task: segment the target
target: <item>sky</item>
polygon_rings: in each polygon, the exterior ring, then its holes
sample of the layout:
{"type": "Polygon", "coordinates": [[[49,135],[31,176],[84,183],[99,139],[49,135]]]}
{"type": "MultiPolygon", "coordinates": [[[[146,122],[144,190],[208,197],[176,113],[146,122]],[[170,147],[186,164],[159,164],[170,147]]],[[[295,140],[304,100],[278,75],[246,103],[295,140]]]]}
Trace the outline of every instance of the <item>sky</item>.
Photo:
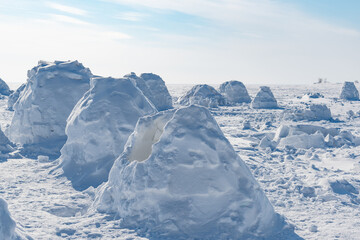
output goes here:
{"type": "Polygon", "coordinates": [[[103,76],[121,77],[130,72],[140,73],[151,72],[158,74],[169,84],[190,84],[201,83],[216,84],[231,80],[238,80],[246,84],[311,84],[319,78],[326,78],[329,82],[360,81],[360,1],[356,0],[158,0],[21,0],[0,0],[0,77],[7,82],[25,82],[27,71],[37,65],[38,60],[78,60],[95,74],[103,76]]]}

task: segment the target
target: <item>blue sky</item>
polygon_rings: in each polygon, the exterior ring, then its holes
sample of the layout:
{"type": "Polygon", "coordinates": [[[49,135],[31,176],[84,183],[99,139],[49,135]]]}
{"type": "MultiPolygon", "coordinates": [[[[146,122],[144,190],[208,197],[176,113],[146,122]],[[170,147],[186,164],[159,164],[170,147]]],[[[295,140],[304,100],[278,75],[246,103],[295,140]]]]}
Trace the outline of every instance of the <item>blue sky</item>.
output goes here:
{"type": "Polygon", "coordinates": [[[120,77],[129,72],[153,72],[162,76],[167,83],[219,83],[234,79],[242,81],[246,84],[256,83],[271,84],[285,84],[312,83],[320,77],[324,77],[333,82],[360,80],[360,69],[357,65],[360,61],[360,1],[350,0],[173,0],[71,0],[57,1],[0,0],[0,77],[9,82],[26,82],[26,71],[35,65],[38,60],[61,60],[78,59],[95,74],[107,76],[120,77]]]}

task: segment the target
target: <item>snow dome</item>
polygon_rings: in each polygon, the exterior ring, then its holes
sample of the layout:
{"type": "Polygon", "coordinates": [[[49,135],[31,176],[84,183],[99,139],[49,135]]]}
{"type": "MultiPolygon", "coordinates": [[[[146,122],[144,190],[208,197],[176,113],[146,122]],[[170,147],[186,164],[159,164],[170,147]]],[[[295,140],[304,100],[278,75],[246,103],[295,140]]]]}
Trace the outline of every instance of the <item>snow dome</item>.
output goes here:
{"type": "Polygon", "coordinates": [[[206,107],[215,107],[222,106],[226,104],[226,101],[224,97],[214,88],[208,85],[204,84],[200,85],[196,85],[189,90],[185,95],[181,97],[178,101],[181,105],[186,105],[186,106],[194,104],[200,105],[206,107]]]}
{"type": "Polygon", "coordinates": [[[120,217],[124,227],[135,229],[141,234],[148,234],[155,239],[268,239],[280,233],[286,224],[282,218],[276,213],[257,182],[252,175],[245,163],[241,160],[225,137],[214,119],[206,108],[192,105],[188,107],[166,111],[150,116],[140,118],[134,131],[127,141],[124,151],[115,162],[110,172],[108,182],[101,186],[96,196],[95,207],[101,212],[114,213],[120,217]]]}
{"type": "Polygon", "coordinates": [[[7,82],[3,81],[0,77],[0,94],[2,95],[9,96],[11,93],[12,92],[9,87],[6,83],[7,82]]]}
{"type": "Polygon", "coordinates": [[[266,86],[261,86],[259,91],[256,96],[253,100],[251,104],[252,108],[257,109],[271,109],[278,108],[277,101],[274,96],[270,88],[266,86]]]}
{"type": "Polygon", "coordinates": [[[58,156],[60,150],[66,140],[65,130],[66,120],[76,103],[89,88],[90,77],[92,77],[90,70],[77,61],[60,61],[50,62],[40,61],[38,65],[28,72],[28,79],[25,87],[13,107],[14,111],[12,122],[8,130],[8,135],[10,140],[25,147],[25,152],[35,155],[42,154],[52,156],[58,156]]]}
{"type": "Polygon", "coordinates": [[[340,98],[342,99],[355,101],[359,100],[359,93],[354,83],[355,82],[344,82],[344,84],[341,91],[340,98]]]}
{"type": "Polygon", "coordinates": [[[227,101],[228,104],[245,103],[250,103],[251,99],[245,86],[242,82],[233,80],[234,81],[228,81],[221,84],[219,88],[219,92],[224,96],[227,101]]]}
{"type": "Polygon", "coordinates": [[[9,110],[13,110],[13,106],[18,99],[20,95],[20,94],[24,89],[26,85],[27,84],[22,84],[16,91],[9,95],[8,101],[7,105],[9,110]]]}
{"type": "Polygon", "coordinates": [[[88,188],[90,185],[96,187],[107,180],[109,171],[112,166],[115,159],[123,152],[124,146],[129,136],[133,131],[139,118],[145,115],[157,113],[156,110],[139,89],[135,87],[131,80],[126,78],[124,79],[104,78],[98,77],[92,79],[91,87],[80,100],[74,108],[68,119],[66,128],[67,140],[61,151],[61,165],[65,175],[71,180],[74,187],[81,190],[88,188]]]}

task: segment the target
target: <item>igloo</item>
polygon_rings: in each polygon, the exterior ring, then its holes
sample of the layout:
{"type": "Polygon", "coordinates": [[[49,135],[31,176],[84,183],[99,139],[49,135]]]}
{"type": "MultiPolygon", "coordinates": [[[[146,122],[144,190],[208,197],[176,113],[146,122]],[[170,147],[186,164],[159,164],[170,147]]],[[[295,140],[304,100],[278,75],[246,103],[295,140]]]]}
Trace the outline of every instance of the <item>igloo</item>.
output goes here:
{"type": "Polygon", "coordinates": [[[165,83],[161,77],[155,74],[151,73],[142,73],[139,78],[135,73],[131,73],[124,76],[125,77],[132,79],[135,84],[143,93],[154,105],[157,109],[159,111],[167,110],[172,108],[172,98],[165,84],[165,83]]]}
{"type": "Polygon", "coordinates": [[[259,91],[256,95],[251,104],[252,108],[257,109],[271,109],[278,108],[277,101],[274,96],[270,88],[266,86],[261,86],[259,91]]]}
{"type": "Polygon", "coordinates": [[[108,182],[101,186],[96,195],[94,207],[101,212],[114,213],[122,219],[121,226],[137,230],[139,234],[150,236],[155,239],[272,239],[276,239],[287,226],[282,217],[275,213],[271,204],[245,164],[236,153],[229,142],[225,137],[209,111],[203,107],[193,105],[188,107],[161,112],[155,115],[140,118],[134,131],[127,141],[124,151],[115,162],[110,172],[108,182]]]}
{"type": "Polygon", "coordinates": [[[355,82],[344,82],[344,84],[341,91],[340,98],[342,99],[354,101],[358,101],[359,99],[359,93],[354,83],[355,82]]]}
{"type": "Polygon", "coordinates": [[[245,86],[242,82],[233,80],[234,81],[228,81],[221,84],[219,88],[219,92],[224,96],[227,101],[228,104],[246,103],[250,103],[251,99],[245,86]]]}
{"type": "Polygon", "coordinates": [[[0,94],[2,95],[9,96],[12,92],[9,87],[6,83],[7,82],[3,81],[0,77],[0,94]]]}
{"type": "Polygon", "coordinates": [[[22,84],[16,91],[10,94],[8,100],[7,104],[8,106],[8,110],[13,110],[13,106],[18,99],[20,95],[20,94],[25,88],[26,84],[22,84]]]}
{"type": "Polygon", "coordinates": [[[17,229],[15,221],[12,218],[8,209],[8,205],[6,201],[4,199],[0,198],[0,239],[5,240],[18,240],[33,239],[29,237],[24,235],[19,229],[17,229]]]}
{"type": "Polygon", "coordinates": [[[215,107],[222,106],[226,104],[226,101],[224,97],[214,88],[210,86],[205,84],[200,84],[202,85],[196,85],[190,89],[187,93],[178,100],[179,104],[186,106],[190,105],[195,104],[206,107],[215,107]]]}
{"type": "Polygon", "coordinates": [[[121,79],[96,77],[92,79],[90,88],[75,106],[67,121],[66,131],[67,140],[61,151],[60,164],[66,176],[71,180],[75,189],[83,190],[91,186],[96,187],[107,180],[109,171],[112,166],[114,161],[122,152],[125,144],[129,136],[133,131],[139,118],[145,115],[157,113],[156,110],[139,89],[135,87],[131,80],[126,78],[121,79]]]}
{"type": "Polygon", "coordinates": [[[14,111],[14,115],[10,126],[8,129],[8,136],[11,141],[19,144],[24,147],[23,152],[29,156],[36,156],[40,154],[47,155],[53,157],[59,157],[59,151],[67,139],[65,133],[66,120],[76,103],[89,88],[89,83],[92,76],[90,70],[77,61],[59,61],[51,62],[39,61],[38,65],[28,72],[28,80],[18,99],[13,107],[14,111]]]}

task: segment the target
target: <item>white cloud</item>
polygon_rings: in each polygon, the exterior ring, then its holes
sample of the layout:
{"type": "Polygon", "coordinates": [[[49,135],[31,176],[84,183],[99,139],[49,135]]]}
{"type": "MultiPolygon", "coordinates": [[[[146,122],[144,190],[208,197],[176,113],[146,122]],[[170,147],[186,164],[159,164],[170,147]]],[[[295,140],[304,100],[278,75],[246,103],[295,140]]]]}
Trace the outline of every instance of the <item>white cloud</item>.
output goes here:
{"type": "Polygon", "coordinates": [[[131,21],[135,22],[142,21],[147,15],[142,13],[136,12],[124,12],[119,14],[115,17],[118,19],[127,21],[131,21]]]}
{"type": "Polygon", "coordinates": [[[75,15],[84,16],[88,14],[87,11],[84,10],[79,8],[74,7],[61,4],[53,2],[46,2],[47,5],[52,8],[59,11],[75,15]]]}
{"type": "Polygon", "coordinates": [[[82,25],[89,25],[89,23],[85,21],[72,17],[64,15],[56,14],[49,14],[52,20],[60,22],[73,24],[82,25]]]}

